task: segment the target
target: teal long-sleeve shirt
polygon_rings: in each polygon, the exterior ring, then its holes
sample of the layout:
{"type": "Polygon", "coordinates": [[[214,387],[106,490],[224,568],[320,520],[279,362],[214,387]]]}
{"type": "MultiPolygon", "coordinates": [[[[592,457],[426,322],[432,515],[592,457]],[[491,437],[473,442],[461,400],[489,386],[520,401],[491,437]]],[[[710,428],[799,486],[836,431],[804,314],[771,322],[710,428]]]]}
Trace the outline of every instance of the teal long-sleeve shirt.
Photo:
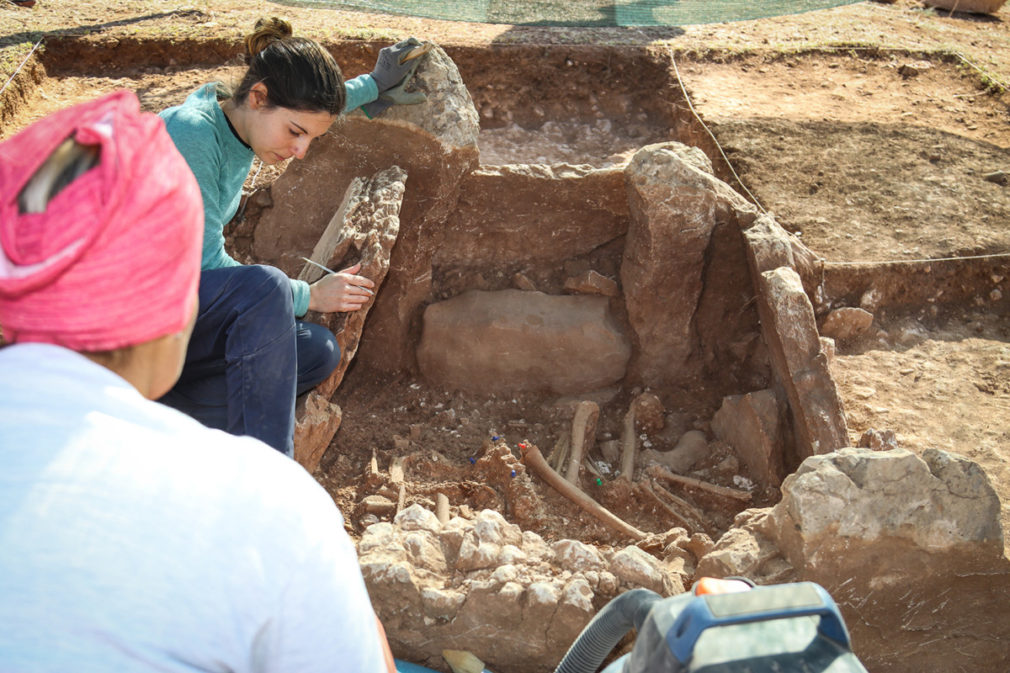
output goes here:
{"type": "MultiPolygon", "coordinates": [[[[224,245],[224,228],[234,216],[240,204],[243,185],[252,165],[254,154],[232,131],[217,99],[218,83],[208,83],[190,94],[182,105],[169,108],[160,113],[170,136],[197,179],[203,201],[205,219],[201,271],[241,265],[226,252],[224,245]]],[[[375,82],[368,74],[345,82],[347,101],[344,111],[350,111],[376,99],[378,94],[375,82]]],[[[308,310],[310,294],[308,283],[290,279],[295,316],[303,316],[308,310]]]]}

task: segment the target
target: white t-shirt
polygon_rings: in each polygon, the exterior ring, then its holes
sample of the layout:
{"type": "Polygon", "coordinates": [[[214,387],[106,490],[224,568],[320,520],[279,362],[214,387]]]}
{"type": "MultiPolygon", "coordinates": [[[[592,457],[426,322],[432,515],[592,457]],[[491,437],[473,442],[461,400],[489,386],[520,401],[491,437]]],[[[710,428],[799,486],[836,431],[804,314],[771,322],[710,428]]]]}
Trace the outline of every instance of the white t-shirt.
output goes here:
{"type": "Polygon", "coordinates": [[[25,344],[0,348],[0,672],[265,672],[288,673],[385,671],[375,621],[351,541],[343,530],[341,515],[326,492],[299,465],[256,440],[208,429],[181,413],[145,399],[122,378],[72,351],[49,345],[25,344]]]}

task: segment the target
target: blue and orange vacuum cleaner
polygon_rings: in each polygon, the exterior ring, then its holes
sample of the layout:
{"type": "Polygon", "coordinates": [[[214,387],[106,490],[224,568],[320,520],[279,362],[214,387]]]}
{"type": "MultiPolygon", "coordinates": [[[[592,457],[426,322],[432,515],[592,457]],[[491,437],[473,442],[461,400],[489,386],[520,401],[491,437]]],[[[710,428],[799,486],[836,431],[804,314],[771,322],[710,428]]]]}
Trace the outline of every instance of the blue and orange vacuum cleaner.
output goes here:
{"type": "Polygon", "coordinates": [[[837,606],[822,586],[809,582],[757,587],[747,580],[703,578],[689,592],[665,599],[650,590],[634,589],[609,602],[585,628],[557,668],[555,673],[595,673],[613,649],[634,628],[638,633],[631,652],[610,663],[602,673],[867,673],[852,651],[849,634],[837,606]]]}

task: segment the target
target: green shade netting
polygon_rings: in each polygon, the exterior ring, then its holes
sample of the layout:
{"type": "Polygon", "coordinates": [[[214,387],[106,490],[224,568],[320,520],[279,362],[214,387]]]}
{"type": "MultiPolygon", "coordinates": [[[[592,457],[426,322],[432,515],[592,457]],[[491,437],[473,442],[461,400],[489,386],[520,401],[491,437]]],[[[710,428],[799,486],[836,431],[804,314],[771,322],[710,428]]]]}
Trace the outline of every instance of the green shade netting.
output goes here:
{"type": "Polygon", "coordinates": [[[320,0],[277,0],[281,5],[341,8],[447,20],[507,24],[581,26],[675,26],[745,20],[799,13],[856,3],[857,0],[643,0],[621,2],[617,0],[320,0]]]}

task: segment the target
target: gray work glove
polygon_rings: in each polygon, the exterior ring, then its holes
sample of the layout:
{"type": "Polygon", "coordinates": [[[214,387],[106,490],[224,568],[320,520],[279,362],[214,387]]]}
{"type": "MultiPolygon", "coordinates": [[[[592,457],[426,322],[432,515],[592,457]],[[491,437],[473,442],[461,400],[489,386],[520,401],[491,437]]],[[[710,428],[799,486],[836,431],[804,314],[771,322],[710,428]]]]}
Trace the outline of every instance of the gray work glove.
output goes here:
{"type": "Polygon", "coordinates": [[[375,101],[362,105],[361,108],[368,118],[371,119],[382,114],[385,110],[394,105],[410,105],[423,103],[427,98],[423,91],[409,92],[404,90],[414,74],[410,73],[401,83],[380,94],[375,101]]]}
{"type": "Polygon", "coordinates": [[[401,60],[406,56],[416,47],[421,46],[421,41],[414,37],[410,37],[391,46],[381,49],[374,68],[370,74],[377,86],[378,93],[381,94],[403,82],[404,79],[416,69],[419,59],[414,59],[405,62],[401,60]]]}
{"type": "Polygon", "coordinates": [[[411,51],[423,43],[416,38],[412,37],[381,50],[374,69],[370,75],[376,83],[379,94],[375,101],[362,105],[361,108],[368,118],[374,118],[393,105],[414,104],[422,103],[426,98],[424,92],[406,92],[405,88],[414,74],[423,56],[406,61],[402,61],[411,51]]]}

